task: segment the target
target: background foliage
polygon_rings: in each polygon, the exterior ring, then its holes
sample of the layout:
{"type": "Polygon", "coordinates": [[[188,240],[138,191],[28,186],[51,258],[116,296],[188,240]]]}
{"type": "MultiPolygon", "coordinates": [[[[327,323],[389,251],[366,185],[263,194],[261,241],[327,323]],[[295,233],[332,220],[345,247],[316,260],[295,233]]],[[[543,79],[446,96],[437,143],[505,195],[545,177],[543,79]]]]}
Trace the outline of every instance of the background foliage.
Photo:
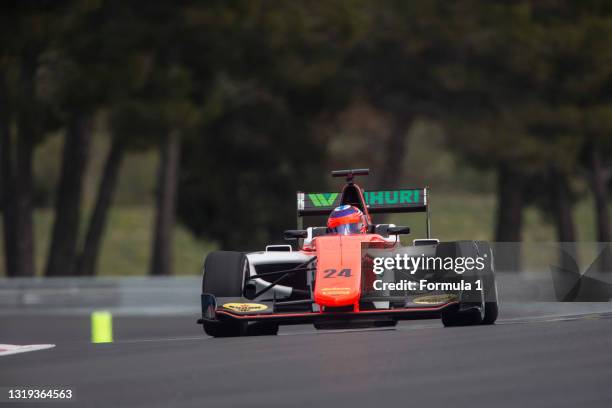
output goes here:
{"type": "MultiPolygon", "coordinates": [[[[433,232],[443,239],[487,239],[500,241],[585,240],[611,241],[609,216],[612,158],[612,5],[602,0],[576,1],[569,0],[498,2],[464,1],[329,1],[147,2],[107,0],[5,1],[0,18],[0,191],[3,221],[2,272],[11,276],[84,274],[189,273],[197,271],[202,256],[212,248],[248,250],[279,241],[282,230],[295,226],[295,191],[338,187],[327,175],[334,168],[371,167],[372,173],[364,187],[432,186],[433,232]]],[[[418,236],[421,221],[404,215],[382,220],[410,223],[418,236]]]]}

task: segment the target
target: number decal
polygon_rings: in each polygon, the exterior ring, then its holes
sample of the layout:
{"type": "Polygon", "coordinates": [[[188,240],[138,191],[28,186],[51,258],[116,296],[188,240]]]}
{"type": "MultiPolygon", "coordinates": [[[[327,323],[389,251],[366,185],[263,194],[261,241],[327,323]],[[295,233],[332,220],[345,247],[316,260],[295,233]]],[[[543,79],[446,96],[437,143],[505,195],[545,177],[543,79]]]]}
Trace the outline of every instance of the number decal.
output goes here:
{"type": "Polygon", "coordinates": [[[331,268],[333,269],[326,269],[324,272],[324,278],[325,278],[346,277],[348,277],[347,278],[351,276],[351,269],[349,268],[345,268],[339,271],[335,270],[337,269],[331,268]]]}
{"type": "Polygon", "coordinates": [[[351,275],[351,269],[347,268],[344,268],[346,269],[342,269],[339,273],[338,271],[338,276],[350,277],[351,275]]]}
{"type": "Polygon", "coordinates": [[[332,278],[335,276],[332,276],[336,273],[336,269],[328,269],[324,271],[324,278],[332,278]]]}

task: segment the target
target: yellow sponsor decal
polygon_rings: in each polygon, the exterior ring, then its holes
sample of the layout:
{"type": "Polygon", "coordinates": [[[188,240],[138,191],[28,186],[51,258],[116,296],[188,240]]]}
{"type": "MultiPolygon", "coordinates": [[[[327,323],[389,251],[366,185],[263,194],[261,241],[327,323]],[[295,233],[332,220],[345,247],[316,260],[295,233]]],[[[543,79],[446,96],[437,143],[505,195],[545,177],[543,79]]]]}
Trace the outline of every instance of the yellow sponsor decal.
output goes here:
{"type": "Polygon", "coordinates": [[[262,311],[267,309],[267,305],[252,303],[226,303],[221,307],[237,312],[249,312],[262,311]]]}
{"type": "Polygon", "coordinates": [[[419,304],[439,304],[451,302],[456,300],[457,296],[454,294],[442,294],[440,295],[434,295],[422,296],[414,299],[412,303],[419,304]]]}
{"type": "Polygon", "coordinates": [[[346,295],[350,294],[350,288],[322,288],[321,291],[324,295],[336,296],[339,295],[346,295]]]}

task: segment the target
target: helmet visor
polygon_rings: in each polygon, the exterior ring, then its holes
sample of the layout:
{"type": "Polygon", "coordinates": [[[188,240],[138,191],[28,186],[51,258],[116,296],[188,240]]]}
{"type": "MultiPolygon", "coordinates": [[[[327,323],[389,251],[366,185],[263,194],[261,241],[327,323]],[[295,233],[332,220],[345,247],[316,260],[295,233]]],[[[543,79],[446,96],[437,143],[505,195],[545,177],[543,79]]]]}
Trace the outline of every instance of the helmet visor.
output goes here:
{"type": "Polygon", "coordinates": [[[346,235],[357,234],[361,233],[362,225],[362,223],[358,222],[360,223],[353,223],[338,225],[337,227],[333,228],[333,231],[341,235],[346,235]]]}

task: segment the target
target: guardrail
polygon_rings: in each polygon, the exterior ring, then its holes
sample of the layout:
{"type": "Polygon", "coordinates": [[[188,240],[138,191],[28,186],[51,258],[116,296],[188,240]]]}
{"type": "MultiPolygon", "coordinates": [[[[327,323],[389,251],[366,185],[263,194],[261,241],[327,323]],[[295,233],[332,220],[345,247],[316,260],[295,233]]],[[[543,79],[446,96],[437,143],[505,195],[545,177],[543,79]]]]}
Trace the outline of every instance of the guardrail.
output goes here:
{"type": "Polygon", "coordinates": [[[201,276],[191,277],[107,277],[93,278],[85,277],[23,278],[0,279],[0,313],[30,312],[43,313],[88,313],[94,309],[108,309],[120,314],[192,314],[200,310],[201,276]]]}
{"type": "MultiPolygon", "coordinates": [[[[99,277],[24,278],[0,279],[0,313],[60,313],[79,314],[88,313],[96,309],[108,309],[117,314],[157,315],[164,314],[192,315],[200,312],[201,276],[189,276],[187,277],[99,277]]],[[[503,272],[497,273],[499,296],[501,302],[556,302],[555,286],[550,271],[538,272],[503,272]]],[[[601,275],[603,285],[607,285],[612,276],[601,275]]]]}

